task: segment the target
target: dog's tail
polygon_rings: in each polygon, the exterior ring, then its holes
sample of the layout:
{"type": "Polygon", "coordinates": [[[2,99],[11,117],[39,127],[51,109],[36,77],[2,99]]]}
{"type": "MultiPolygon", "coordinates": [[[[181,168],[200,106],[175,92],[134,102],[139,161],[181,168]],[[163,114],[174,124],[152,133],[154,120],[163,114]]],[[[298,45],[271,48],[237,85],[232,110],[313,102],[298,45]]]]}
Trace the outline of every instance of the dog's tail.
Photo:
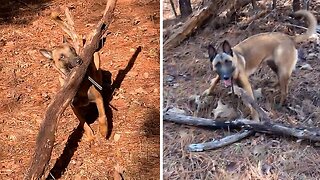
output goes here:
{"type": "Polygon", "coordinates": [[[309,25],[307,30],[306,33],[299,35],[294,36],[294,41],[297,43],[302,42],[308,39],[312,34],[316,33],[317,20],[316,19],[314,15],[310,12],[306,10],[300,10],[294,13],[297,16],[301,16],[305,17],[308,22],[309,25]]]}

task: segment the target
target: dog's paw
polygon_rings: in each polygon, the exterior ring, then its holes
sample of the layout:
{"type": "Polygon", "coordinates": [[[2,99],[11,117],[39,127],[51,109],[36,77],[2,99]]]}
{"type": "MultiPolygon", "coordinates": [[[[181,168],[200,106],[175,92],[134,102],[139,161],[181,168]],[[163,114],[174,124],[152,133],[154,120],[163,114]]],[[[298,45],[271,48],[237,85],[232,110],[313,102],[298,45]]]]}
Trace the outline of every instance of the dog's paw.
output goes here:
{"type": "Polygon", "coordinates": [[[107,134],[108,130],[106,123],[99,123],[99,131],[101,135],[103,138],[107,138],[107,134]]]}
{"type": "Polygon", "coordinates": [[[83,138],[83,141],[87,142],[91,142],[95,141],[95,139],[96,137],[92,135],[92,136],[85,135],[83,138]]]}

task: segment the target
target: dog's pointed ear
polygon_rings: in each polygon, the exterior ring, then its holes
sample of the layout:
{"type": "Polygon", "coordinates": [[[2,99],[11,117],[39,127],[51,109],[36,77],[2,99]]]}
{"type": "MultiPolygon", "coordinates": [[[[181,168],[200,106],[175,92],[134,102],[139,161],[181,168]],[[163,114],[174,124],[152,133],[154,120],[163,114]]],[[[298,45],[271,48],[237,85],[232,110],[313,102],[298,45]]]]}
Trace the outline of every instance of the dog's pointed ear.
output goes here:
{"type": "Polygon", "coordinates": [[[223,51],[224,52],[227,54],[231,55],[232,56],[233,56],[233,52],[230,44],[227,40],[225,40],[222,45],[223,51]]]}
{"type": "Polygon", "coordinates": [[[53,60],[52,53],[51,51],[44,49],[40,49],[39,52],[45,57],[50,60],[53,60]]]}
{"type": "Polygon", "coordinates": [[[69,38],[68,40],[68,36],[67,38],[64,34],[63,37],[62,42],[63,44],[67,44],[71,45],[71,42],[69,38]]]}
{"type": "Polygon", "coordinates": [[[217,51],[214,47],[214,46],[210,44],[208,47],[208,52],[211,63],[217,54],[217,51]]]}

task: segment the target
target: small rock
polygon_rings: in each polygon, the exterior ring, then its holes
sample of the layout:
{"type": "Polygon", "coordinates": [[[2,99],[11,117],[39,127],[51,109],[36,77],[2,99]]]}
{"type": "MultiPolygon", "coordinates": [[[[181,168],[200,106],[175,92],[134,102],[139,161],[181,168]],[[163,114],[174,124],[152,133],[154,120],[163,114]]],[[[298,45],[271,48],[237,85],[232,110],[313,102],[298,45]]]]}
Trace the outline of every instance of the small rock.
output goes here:
{"type": "Polygon", "coordinates": [[[137,49],[131,48],[130,47],[130,52],[135,52],[136,50],[137,49]]]}
{"type": "Polygon", "coordinates": [[[132,71],[128,74],[130,77],[134,77],[138,76],[138,72],[134,71],[132,71]]]}
{"type": "Polygon", "coordinates": [[[143,74],[143,76],[145,79],[149,78],[149,72],[148,74],[147,72],[143,74]]]}
{"type": "Polygon", "coordinates": [[[120,138],[120,134],[117,134],[117,132],[114,136],[114,141],[117,142],[118,142],[120,138]]]}
{"type": "Polygon", "coordinates": [[[175,83],[173,86],[173,87],[175,90],[178,86],[179,88],[179,83],[175,83]]]}
{"type": "Polygon", "coordinates": [[[135,91],[136,94],[149,94],[141,87],[137,89],[135,91]]]}
{"type": "Polygon", "coordinates": [[[9,135],[9,140],[14,141],[17,139],[15,135],[9,135]]]}
{"type": "Polygon", "coordinates": [[[172,82],[174,80],[174,76],[168,75],[165,77],[165,81],[168,82],[172,82]]]}
{"type": "Polygon", "coordinates": [[[305,64],[301,66],[300,69],[303,70],[313,70],[313,69],[310,64],[305,64]]]}
{"type": "Polygon", "coordinates": [[[156,87],[153,91],[154,93],[158,93],[159,92],[157,88],[156,87]]]}

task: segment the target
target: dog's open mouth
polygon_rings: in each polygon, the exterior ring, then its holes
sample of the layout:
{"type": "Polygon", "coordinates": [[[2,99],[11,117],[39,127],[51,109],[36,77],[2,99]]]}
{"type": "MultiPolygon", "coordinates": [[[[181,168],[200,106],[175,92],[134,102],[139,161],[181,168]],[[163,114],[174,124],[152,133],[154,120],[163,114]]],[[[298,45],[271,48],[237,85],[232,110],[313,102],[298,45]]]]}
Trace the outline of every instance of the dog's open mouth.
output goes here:
{"type": "Polygon", "coordinates": [[[230,87],[232,84],[231,78],[230,78],[226,80],[223,80],[224,86],[226,87],[230,87]]]}

